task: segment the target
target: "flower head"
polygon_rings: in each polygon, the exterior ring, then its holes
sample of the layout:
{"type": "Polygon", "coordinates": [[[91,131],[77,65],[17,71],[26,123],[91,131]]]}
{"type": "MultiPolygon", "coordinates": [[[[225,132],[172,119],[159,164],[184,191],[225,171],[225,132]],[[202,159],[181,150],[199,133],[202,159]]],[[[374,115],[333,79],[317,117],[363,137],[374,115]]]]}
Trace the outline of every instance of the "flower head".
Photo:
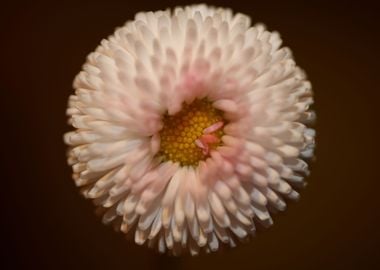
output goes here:
{"type": "Polygon", "coordinates": [[[222,244],[234,246],[238,240],[247,238],[255,232],[255,222],[267,226],[273,224],[269,210],[284,210],[288,199],[293,200],[300,197],[295,188],[303,185],[303,177],[308,174],[308,165],[303,159],[313,155],[314,131],[305,125],[314,118],[308,106],[313,102],[311,86],[304,73],[295,63],[288,48],[282,48],[279,33],[266,31],[263,25],[251,26],[250,18],[241,14],[234,15],[231,10],[198,5],[167,11],[139,13],[100,45],[89,57],[74,82],[75,94],[69,97],[68,119],[75,130],[65,134],[65,142],[70,146],[68,162],[72,165],[74,182],[80,186],[85,197],[90,198],[105,211],[103,218],[104,223],[114,222],[121,231],[133,233],[137,244],[147,243],[163,252],[168,250],[176,254],[185,249],[196,255],[200,250],[217,251],[222,244]]]}

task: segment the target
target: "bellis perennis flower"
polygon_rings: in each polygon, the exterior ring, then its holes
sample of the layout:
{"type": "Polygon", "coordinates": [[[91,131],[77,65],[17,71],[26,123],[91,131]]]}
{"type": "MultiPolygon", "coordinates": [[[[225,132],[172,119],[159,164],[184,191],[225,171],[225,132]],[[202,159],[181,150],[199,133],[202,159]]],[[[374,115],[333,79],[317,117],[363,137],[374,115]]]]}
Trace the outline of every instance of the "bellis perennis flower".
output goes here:
{"type": "Polygon", "coordinates": [[[73,168],[73,177],[86,198],[90,198],[104,211],[103,222],[115,224],[123,233],[131,232],[137,244],[146,243],[162,252],[168,251],[177,254],[184,250],[196,255],[199,251],[216,251],[222,246],[235,246],[238,241],[249,238],[255,231],[255,223],[267,226],[273,224],[269,211],[285,210],[287,200],[295,200],[300,196],[295,189],[302,186],[304,176],[308,174],[308,165],[303,159],[313,156],[314,131],[306,126],[315,116],[308,108],[313,101],[311,86],[304,73],[295,63],[288,48],[282,48],[279,33],[266,31],[263,25],[251,26],[250,18],[241,14],[234,15],[231,10],[199,5],[164,11],[138,13],[133,21],[129,21],[101,44],[89,57],[74,82],[75,94],[69,97],[68,120],[75,130],[65,135],[65,142],[70,146],[68,162],[73,168]]]}

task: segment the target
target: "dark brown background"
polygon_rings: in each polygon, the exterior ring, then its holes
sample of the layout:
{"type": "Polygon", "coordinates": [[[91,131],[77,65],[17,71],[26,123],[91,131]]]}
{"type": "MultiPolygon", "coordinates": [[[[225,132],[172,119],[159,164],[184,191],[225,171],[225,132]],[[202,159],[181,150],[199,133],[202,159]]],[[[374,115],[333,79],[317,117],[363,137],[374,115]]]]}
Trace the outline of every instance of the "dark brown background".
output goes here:
{"type": "Polygon", "coordinates": [[[252,16],[254,21],[262,21],[272,30],[279,30],[286,44],[293,50],[297,63],[307,71],[314,88],[318,120],[316,124],[318,135],[317,161],[313,165],[308,187],[302,191],[302,199],[297,203],[291,203],[286,212],[275,216],[275,225],[268,230],[260,232],[252,242],[224,252],[205,256],[174,258],[161,255],[127,241],[109,227],[103,225],[93,212],[92,204],[80,196],[71,179],[71,170],[66,166],[65,149],[61,135],[70,128],[66,124],[65,109],[73,78],[80,69],[87,55],[100,41],[140,10],[154,10],[184,4],[184,1],[105,1],[20,2],[1,5],[1,61],[0,84],[2,120],[1,161],[2,170],[0,191],[2,245],[0,269],[266,269],[379,269],[379,168],[378,147],[379,129],[378,96],[379,30],[378,9],[368,1],[315,2],[303,1],[250,1],[246,4],[235,2],[212,2],[216,5],[227,6],[252,16]]]}

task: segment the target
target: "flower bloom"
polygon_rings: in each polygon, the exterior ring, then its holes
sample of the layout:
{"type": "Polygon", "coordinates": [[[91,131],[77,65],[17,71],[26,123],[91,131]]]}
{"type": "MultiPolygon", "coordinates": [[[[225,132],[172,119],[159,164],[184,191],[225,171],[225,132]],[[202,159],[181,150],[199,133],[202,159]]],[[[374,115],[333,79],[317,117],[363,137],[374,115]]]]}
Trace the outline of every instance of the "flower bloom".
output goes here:
{"type": "Polygon", "coordinates": [[[256,223],[266,226],[272,225],[270,211],[285,210],[287,200],[296,200],[300,194],[295,190],[303,185],[304,176],[308,174],[308,165],[303,159],[313,157],[314,131],[306,126],[315,116],[308,106],[313,102],[311,86],[304,73],[295,63],[288,48],[281,47],[282,42],[277,32],[268,32],[262,24],[251,26],[250,17],[240,14],[234,15],[231,10],[200,5],[164,11],[138,13],[133,21],[129,21],[101,44],[89,57],[74,81],[75,94],[70,96],[68,109],[69,121],[75,130],[65,134],[65,142],[69,145],[68,160],[73,169],[73,178],[86,198],[91,198],[104,212],[103,219],[105,223],[114,223],[123,233],[132,232],[137,244],[146,243],[162,252],[169,251],[177,255],[184,250],[194,254],[218,250],[223,245],[235,246],[237,242],[254,234],[256,223]]]}

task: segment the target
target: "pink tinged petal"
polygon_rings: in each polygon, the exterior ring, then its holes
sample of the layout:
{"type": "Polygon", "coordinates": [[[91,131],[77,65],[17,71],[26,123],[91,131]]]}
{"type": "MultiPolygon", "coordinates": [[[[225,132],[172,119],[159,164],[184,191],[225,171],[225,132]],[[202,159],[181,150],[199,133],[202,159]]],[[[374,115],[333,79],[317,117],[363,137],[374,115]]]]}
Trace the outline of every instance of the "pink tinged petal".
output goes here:
{"type": "MultiPolygon", "coordinates": [[[[306,111],[308,112],[303,112],[301,113],[299,121],[305,124],[311,124],[315,122],[316,118],[316,113],[313,111],[306,111]]],[[[69,113],[69,110],[68,111],[69,113]]]]}
{"type": "Polygon", "coordinates": [[[95,206],[102,206],[107,198],[107,196],[108,195],[104,194],[103,195],[97,198],[93,199],[93,202],[95,206]]]}
{"type": "Polygon", "coordinates": [[[88,131],[79,131],[81,132],[75,131],[71,131],[73,132],[69,132],[64,135],[64,140],[66,144],[74,146],[89,143],[98,141],[102,138],[101,137],[100,135],[95,133],[96,132],[88,131]]]}
{"type": "Polygon", "coordinates": [[[234,161],[240,150],[235,147],[228,146],[224,145],[217,148],[217,149],[223,157],[229,160],[234,161]]]}
{"type": "Polygon", "coordinates": [[[129,175],[130,179],[134,182],[139,181],[146,173],[150,171],[150,170],[154,164],[152,161],[152,156],[148,155],[147,156],[143,158],[136,164],[131,168],[129,175]]]}
{"type": "MultiPolygon", "coordinates": [[[[115,180],[115,172],[117,172],[117,169],[115,169],[110,171],[103,176],[97,179],[98,178],[92,179],[91,177],[89,178],[91,181],[87,180],[84,178],[79,180],[83,181],[84,180],[89,184],[86,188],[85,186],[83,190],[83,195],[88,198],[98,198],[104,195],[109,192],[109,190],[117,185],[114,180],[115,180]],[[92,180],[96,180],[96,183],[93,185],[91,185],[92,180]]],[[[81,177],[87,177],[84,174],[86,171],[81,174],[81,177]]],[[[98,177],[100,176],[99,174],[98,177]]]]}
{"type": "Polygon", "coordinates": [[[84,195],[88,198],[98,198],[102,196],[107,193],[109,189],[113,186],[114,186],[114,182],[112,180],[113,172],[107,174],[100,179],[93,187],[84,193],[84,195]]]}
{"type": "Polygon", "coordinates": [[[204,247],[207,243],[207,237],[204,231],[203,232],[201,228],[199,231],[198,246],[200,247],[204,247]]]}
{"type": "Polygon", "coordinates": [[[79,187],[90,184],[96,181],[97,180],[96,178],[88,179],[84,179],[79,177],[79,174],[73,173],[72,175],[74,182],[75,180],[75,185],[79,187]]]}
{"type": "Polygon", "coordinates": [[[250,166],[246,164],[242,163],[238,163],[235,168],[236,171],[239,175],[244,176],[250,176],[253,170],[254,169],[250,166]]]}
{"type": "MultiPolygon", "coordinates": [[[[251,205],[251,201],[249,204],[243,204],[240,202],[236,201],[237,206],[238,204],[239,212],[243,215],[250,220],[252,219],[250,218],[254,217],[254,213],[251,205]]],[[[250,224],[252,224],[251,220],[250,222],[250,224]]]]}
{"type": "Polygon", "coordinates": [[[212,184],[213,186],[214,181],[216,181],[216,174],[217,176],[219,169],[220,171],[219,165],[214,159],[210,158],[209,158],[204,162],[205,166],[204,168],[206,172],[207,173],[203,173],[203,180],[201,177],[201,183],[204,183],[204,185],[207,185],[207,190],[212,184]]]}
{"type": "Polygon", "coordinates": [[[297,157],[299,154],[299,150],[295,147],[288,145],[284,145],[277,148],[277,149],[282,156],[285,157],[297,157]]]}
{"type": "Polygon", "coordinates": [[[280,180],[280,176],[278,172],[272,168],[270,167],[269,167],[265,170],[267,174],[268,184],[271,185],[278,185],[280,180]]]}
{"type": "Polygon", "coordinates": [[[212,150],[210,154],[210,155],[212,159],[215,164],[216,169],[217,167],[217,171],[216,173],[217,175],[225,177],[225,176],[229,176],[233,173],[234,169],[232,165],[229,161],[222,157],[222,155],[216,150],[212,150]]]}
{"type": "Polygon", "coordinates": [[[203,200],[197,203],[196,211],[198,219],[200,226],[201,227],[203,232],[208,233],[212,231],[212,222],[210,214],[210,209],[209,204],[207,200],[203,201],[203,200]]]}
{"type": "MultiPolygon", "coordinates": [[[[157,87],[152,79],[149,79],[149,75],[137,75],[134,79],[134,81],[139,91],[139,94],[143,97],[151,97],[156,95],[156,91],[157,87]]],[[[155,106],[154,103],[150,102],[149,103],[147,99],[143,99],[140,103],[139,105],[148,112],[151,112],[151,108],[153,112],[157,112],[156,108],[157,104],[155,106]]]]}
{"type": "Polygon", "coordinates": [[[81,145],[73,148],[71,152],[72,157],[75,161],[76,162],[84,162],[89,161],[92,157],[92,155],[88,149],[88,146],[86,145],[81,145]]]}
{"type": "Polygon", "coordinates": [[[172,249],[173,247],[173,238],[172,231],[170,230],[166,230],[164,231],[165,237],[165,242],[168,249],[172,249]]]}
{"type": "Polygon", "coordinates": [[[129,152],[134,149],[138,147],[143,143],[144,143],[144,140],[136,139],[127,140],[124,138],[122,139],[117,141],[101,142],[96,142],[88,145],[87,149],[92,156],[95,157],[106,157],[115,156],[129,152]]]}
{"type": "Polygon", "coordinates": [[[194,190],[194,185],[197,177],[195,172],[193,168],[189,169],[189,173],[187,181],[187,183],[190,188],[190,193],[187,193],[187,196],[185,202],[185,214],[191,235],[194,240],[198,241],[198,240],[200,236],[200,230],[198,222],[196,215],[195,201],[198,201],[198,196],[197,192],[199,191],[196,187],[194,190]]]}
{"type": "Polygon", "coordinates": [[[196,54],[197,58],[204,58],[205,56],[205,40],[201,40],[198,46],[196,54]]]}
{"type": "Polygon", "coordinates": [[[192,170],[192,177],[190,181],[190,190],[192,194],[196,200],[207,192],[207,188],[202,184],[206,182],[210,174],[210,171],[206,162],[207,161],[201,160],[199,163],[197,168],[193,169],[192,170]]]}
{"type": "Polygon", "coordinates": [[[179,169],[178,169],[169,183],[161,203],[163,208],[162,217],[162,221],[163,225],[165,228],[169,228],[172,217],[173,210],[174,206],[174,200],[177,195],[177,193],[179,186],[183,183],[183,179],[185,174],[185,168],[181,168],[179,169]]]}
{"type": "Polygon", "coordinates": [[[186,197],[185,198],[184,204],[185,214],[187,221],[189,225],[193,223],[192,222],[195,216],[195,205],[192,197],[190,193],[187,193],[186,197]]]}
{"type": "Polygon", "coordinates": [[[209,56],[207,57],[209,60],[212,66],[213,68],[213,66],[217,67],[221,58],[222,54],[222,51],[220,47],[215,47],[209,52],[209,56]]]}
{"type": "Polygon", "coordinates": [[[204,231],[208,231],[211,228],[210,219],[209,207],[207,199],[207,194],[208,190],[207,185],[205,181],[207,181],[209,176],[210,170],[205,162],[201,162],[197,170],[194,174],[194,177],[191,185],[192,189],[192,194],[196,204],[196,213],[201,227],[204,231]]]}
{"type": "Polygon", "coordinates": [[[245,225],[246,226],[250,226],[253,222],[251,218],[254,214],[253,215],[253,211],[252,209],[252,214],[248,215],[250,217],[244,216],[246,215],[240,212],[240,211],[236,213],[236,218],[240,223],[245,225]]]}
{"type": "Polygon", "coordinates": [[[266,187],[268,184],[267,178],[261,174],[257,172],[254,172],[252,175],[252,181],[255,186],[260,187],[266,187]]]}
{"type": "Polygon", "coordinates": [[[237,237],[242,238],[246,237],[247,236],[247,232],[246,231],[240,224],[236,219],[235,219],[231,221],[231,225],[230,228],[231,230],[237,237]]]}
{"type": "Polygon", "coordinates": [[[215,228],[214,232],[215,232],[217,237],[224,243],[228,243],[229,241],[230,236],[226,229],[219,226],[217,225],[219,224],[215,224],[215,228]]]}
{"type": "Polygon", "coordinates": [[[188,221],[188,226],[190,233],[192,237],[195,241],[198,241],[199,238],[200,230],[197,218],[192,218],[192,219],[188,221]]]}
{"type": "Polygon", "coordinates": [[[214,107],[221,110],[225,112],[231,113],[235,113],[238,109],[236,102],[230,99],[222,99],[214,102],[213,105],[214,107]]]}
{"type": "Polygon", "coordinates": [[[270,204],[276,208],[276,209],[280,211],[284,211],[286,208],[286,204],[272,189],[268,188],[267,188],[263,191],[266,193],[264,193],[270,204]]]}
{"type": "Polygon", "coordinates": [[[259,139],[264,139],[271,138],[272,136],[270,129],[266,128],[267,127],[256,126],[255,128],[254,126],[253,132],[254,136],[259,139]]]}
{"type": "Polygon", "coordinates": [[[110,223],[118,216],[116,212],[116,208],[115,206],[110,208],[109,208],[103,216],[102,218],[102,222],[105,224],[109,224],[110,223]]]}
{"type": "Polygon", "coordinates": [[[240,121],[238,122],[231,122],[225,125],[223,129],[226,135],[235,136],[235,137],[242,136],[244,133],[244,128],[240,122],[240,121]]]}
{"type": "Polygon", "coordinates": [[[163,125],[158,116],[154,115],[155,116],[146,116],[145,118],[141,118],[139,121],[139,125],[140,127],[139,132],[144,136],[150,136],[157,133],[158,132],[162,129],[163,125]]]}
{"type": "Polygon", "coordinates": [[[292,191],[292,187],[286,182],[282,180],[279,180],[278,183],[270,185],[271,188],[276,191],[282,194],[288,194],[292,191]]]}
{"type": "MultiPolygon", "coordinates": [[[[153,201],[155,199],[160,196],[162,191],[165,187],[167,183],[173,176],[178,169],[178,163],[166,162],[159,165],[159,167],[152,170],[149,174],[148,178],[149,182],[147,188],[142,185],[140,186],[141,190],[136,190],[136,192],[142,192],[141,197],[140,195],[140,200],[135,210],[140,214],[144,214],[147,210],[153,201]]],[[[140,185],[141,181],[135,185],[140,185]]]]}
{"type": "Polygon", "coordinates": [[[133,226],[137,221],[138,217],[139,216],[135,213],[130,213],[132,214],[124,215],[123,218],[123,222],[120,228],[120,229],[122,232],[127,233],[133,226]]]}
{"type": "Polygon", "coordinates": [[[236,215],[237,211],[238,211],[238,207],[234,200],[232,199],[224,201],[223,202],[223,203],[225,207],[232,215],[236,215]]]}
{"type": "Polygon", "coordinates": [[[149,209],[149,208],[158,195],[150,191],[144,191],[144,192],[140,197],[140,199],[136,207],[136,213],[140,214],[141,215],[145,214],[149,209]]]}
{"type": "Polygon", "coordinates": [[[241,148],[242,144],[242,140],[238,138],[232,136],[226,135],[225,134],[222,138],[222,140],[226,146],[228,146],[233,147],[238,149],[241,148]]]}
{"type": "Polygon", "coordinates": [[[192,255],[190,256],[195,256],[199,254],[199,248],[196,242],[194,241],[189,241],[189,246],[188,246],[190,254],[192,255]]]}
{"type": "Polygon", "coordinates": [[[292,175],[285,177],[284,178],[285,180],[293,185],[299,186],[303,186],[307,183],[304,182],[304,177],[296,174],[292,174],[292,175]]]}
{"type": "Polygon", "coordinates": [[[229,176],[234,173],[234,167],[232,163],[228,160],[223,158],[223,164],[222,166],[224,170],[226,176],[229,176]]]}
{"type": "Polygon", "coordinates": [[[124,165],[114,176],[114,180],[113,180],[116,184],[123,183],[129,186],[130,186],[132,182],[128,177],[129,172],[130,170],[128,166],[126,165],[124,165]]]}
{"type": "Polygon", "coordinates": [[[147,186],[158,178],[159,176],[156,172],[154,168],[152,170],[148,172],[132,185],[132,187],[131,192],[134,194],[140,194],[146,187],[147,186]]]}
{"type": "Polygon", "coordinates": [[[135,211],[136,206],[138,202],[138,196],[133,194],[130,194],[125,201],[124,206],[124,214],[127,215],[134,213],[135,211]]]}
{"type": "Polygon", "coordinates": [[[79,177],[83,179],[87,179],[96,180],[103,175],[108,172],[112,172],[115,173],[115,172],[118,168],[117,166],[116,168],[105,171],[97,172],[93,172],[87,169],[83,171],[79,174],[79,177]]]}
{"type": "Polygon", "coordinates": [[[266,162],[271,165],[278,166],[282,165],[283,161],[282,157],[281,156],[277,154],[272,152],[268,152],[265,156],[265,158],[264,156],[266,162]]]}
{"type": "Polygon", "coordinates": [[[183,225],[185,220],[184,203],[185,196],[186,192],[183,187],[182,188],[179,195],[177,197],[174,204],[174,216],[175,224],[180,228],[182,228],[183,225]]]}
{"type": "Polygon", "coordinates": [[[190,174],[189,174],[187,170],[184,174],[183,184],[181,185],[179,193],[175,201],[174,206],[174,219],[179,228],[183,228],[185,222],[186,214],[185,209],[189,183],[191,183],[191,179],[189,179],[190,174]]]}
{"type": "Polygon", "coordinates": [[[184,96],[185,97],[193,99],[194,98],[193,95],[195,96],[193,92],[199,90],[200,78],[197,73],[191,73],[191,72],[184,75],[181,87],[182,93],[184,96]]]}
{"type": "Polygon", "coordinates": [[[163,235],[162,233],[159,237],[158,244],[158,249],[160,253],[165,253],[166,249],[165,240],[163,235]]]}
{"type": "Polygon", "coordinates": [[[230,221],[226,212],[224,208],[222,203],[219,198],[214,192],[210,192],[209,197],[209,201],[213,215],[214,218],[218,225],[224,228],[228,227],[230,225],[230,221]]]}
{"type": "Polygon", "coordinates": [[[196,45],[198,36],[197,26],[194,20],[192,19],[188,19],[187,23],[186,34],[185,36],[186,42],[193,44],[195,43],[196,45]]]}
{"type": "Polygon", "coordinates": [[[261,224],[267,227],[273,224],[273,221],[266,207],[255,205],[252,206],[256,217],[257,217],[261,224]]]}
{"type": "Polygon", "coordinates": [[[121,199],[126,196],[126,194],[129,190],[129,186],[124,184],[120,184],[112,187],[109,192],[109,196],[102,206],[106,207],[110,207],[120,200],[121,199]]]}
{"type": "Polygon", "coordinates": [[[140,245],[144,244],[146,240],[148,235],[147,236],[148,232],[147,231],[143,231],[138,228],[137,227],[135,234],[135,243],[139,245],[140,245]]]}
{"type": "Polygon", "coordinates": [[[219,242],[215,233],[212,233],[209,237],[208,241],[208,245],[210,249],[210,250],[214,252],[218,250],[219,246],[219,242]]]}
{"type": "Polygon", "coordinates": [[[289,161],[286,165],[289,169],[306,173],[308,172],[308,164],[304,161],[301,159],[292,159],[290,163],[289,161]]]}
{"type": "Polygon", "coordinates": [[[300,194],[294,190],[292,190],[289,194],[285,194],[284,196],[289,199],[294,200],[298,200],[300,198],[300,194]]]}
{"type": "Polygon", "coordinates": [[[146,145],[144,144],[139,147],[129,152],[128,151],[128,155],[126,158],[124,163],[132,168],[137,164],[140,163],[140,160],[147,156],[149,153],[149,145],[146,145]]]}
{"type": "Polygon", "coordinates": [[[266,206],[267,202],[267,198],[263,195],[264,194],[257,189],[258,188],[253,188],[253,189],[251,193],[251,198],[253,202],[262,206],[266,206]]]}
{"type": "Polygon", "coordinates": [[[220,197],[224,200],[230,200],[232,196],[232,193],[230,189],[223,181],[220,180],[215,183],[214,188],[215,191],[218,195],[220,197]]]}
{"type": "MultiPolygon", "coordinates": [[[[293,173],[293,170],[286,166],[282,164],[280,165],[278,165],[275,167],[278,172],[282,178],[286,178],[290,177],[293,173]]],[[[307,172],[304,173],[307,174],[307,172]]]]}
{"type": "Polygon", "coordinates": [[[250,163],[254,168],[259,169],[264,169],[268,167],[268,164],[263,160],[259,158],[252,156],[250,158],[250,163]]]}
{"type": "Polygon", "coordinates": [[[153,135],[151,139],[151,151],[152,155],[154,155],[159,151],[160,147],[160,137],[159,133],[157,133],[153,135]]]}
{"type": "Polygon", "coordinates": [[[167,108],[169,116],[170,115],[174,115],[179,112],[181,111],[182,107],[183,99],[178,95],[174,95],[176,96],[171,97],[168,102],[167,108]]]}
{"type": "Polygon", "coordinates": [[[161,217],[162,221],[162,225],[165,229],[169,229],[170,224],[172,216],[173,208],[169,206],[167,206],[162,208],[162,213],[161,217]]]}
{"type": "Polygon", "coordinates": [[[217,150],[211,150],[210,153],[211,158],[213,159],[216,164],[217,164],[218,168],[222,168],[222,163],[223,165],[224,160],[221,155],[217,150]]]}
{"type": "Polygon", "coordinates": [[[245,190],[245,189],[241,186],[234,190],[233,195],[234,199],[238,202],[244,205],[250,205],[251,199],[249,195],[245,190]]]}
{"type": "MultiPolygon", "coordinates": [[[[214,90],[216,91],[212,91],[209,95],[211,100],[231,100],[236,97],[236,90],[240,88],[239,84],[235,79],[228,78],[226,79],[225,79],[222,85],[219,86],[221,87],[214,90]]],[[[220,80],[225,78],[219,78],[219,80],[220,80]]],[[[226,55],[225,52],[224,55],[226,55]]]]}
{"type": "Polygon", "coordinates": [[[183,239],[182,238],[183,228],[177,224],[177,222],[173,219],[172,221],[171,228],[174,242],[178,243],[179,242],[183,239]]]}
{"type": "Polygon", "coordinates": [[[259,144],[252,142],[246,142],[246,149],[253,155],[257,157],[263,157],[267,152],[265,148],[259,144]]]}
{"type": "Polygon", "coordinates": [[[241,183],[239,179],[236,175],[233,175],[225,179],[225,183],[229,186],[230,189],[234,191],[235,190],[241,187],[241,183]]]}
{"type": "Polygon", "coordinates": [[[187,169],[183,167],[184,168],[179,168],[175,173],[169,183],[164,196],[162,200],[162,205],[163,207],[172,206],[177,195],[177,192],[180,186],[180,185],[184,183],[183,181],[186,176],[187,172],[187,169]]]}
{"type": "Polygon", "coordinates": [[[181,243],[182,248],[186,248],[187,246],[188,238],[187,240],[188,236],[188,229],[186,228],[184,228],[182,232],[182,236],[181,243]]]}
{"type": "Polygon", "coordinates": [[[209,75],[210,69],[211,68],[210,65],[209,61],[203,58],[195,58],[193,64],[193,68],[196,72],[199,78],[198,87],[200,87],[200,88],[197,92],[197,97],[201,98],[200,99],[204,98],[207,94],[208,90],[207,87],[202,87],[203,81],[205,77],[206,79],[209,75]]]}
{"type": "Polygon", "coordinates": [[[118,202],[117,206],[116,211],[119,216],[123,216],[124,214],[124,204],[127,196],[126,195],[123,199],[118,202]]]}
{"type": "Polygon", "coordinates": [[[165,74],[160,77],[160,87],[161,89],[159,97],[160,102],[166,107],[167,107],[170,100],[171,89],[173,88],[172,82],[167,74],[165,74]]]}
{"type": "Polygon", "coordinates": [[[160,208],[155,218],[151,227],[151,229],[148,237],[149,239],[153,239],[157,236],[161,229],[162,225],[161,214],[162,216],[162,208],[160,208]]]}

